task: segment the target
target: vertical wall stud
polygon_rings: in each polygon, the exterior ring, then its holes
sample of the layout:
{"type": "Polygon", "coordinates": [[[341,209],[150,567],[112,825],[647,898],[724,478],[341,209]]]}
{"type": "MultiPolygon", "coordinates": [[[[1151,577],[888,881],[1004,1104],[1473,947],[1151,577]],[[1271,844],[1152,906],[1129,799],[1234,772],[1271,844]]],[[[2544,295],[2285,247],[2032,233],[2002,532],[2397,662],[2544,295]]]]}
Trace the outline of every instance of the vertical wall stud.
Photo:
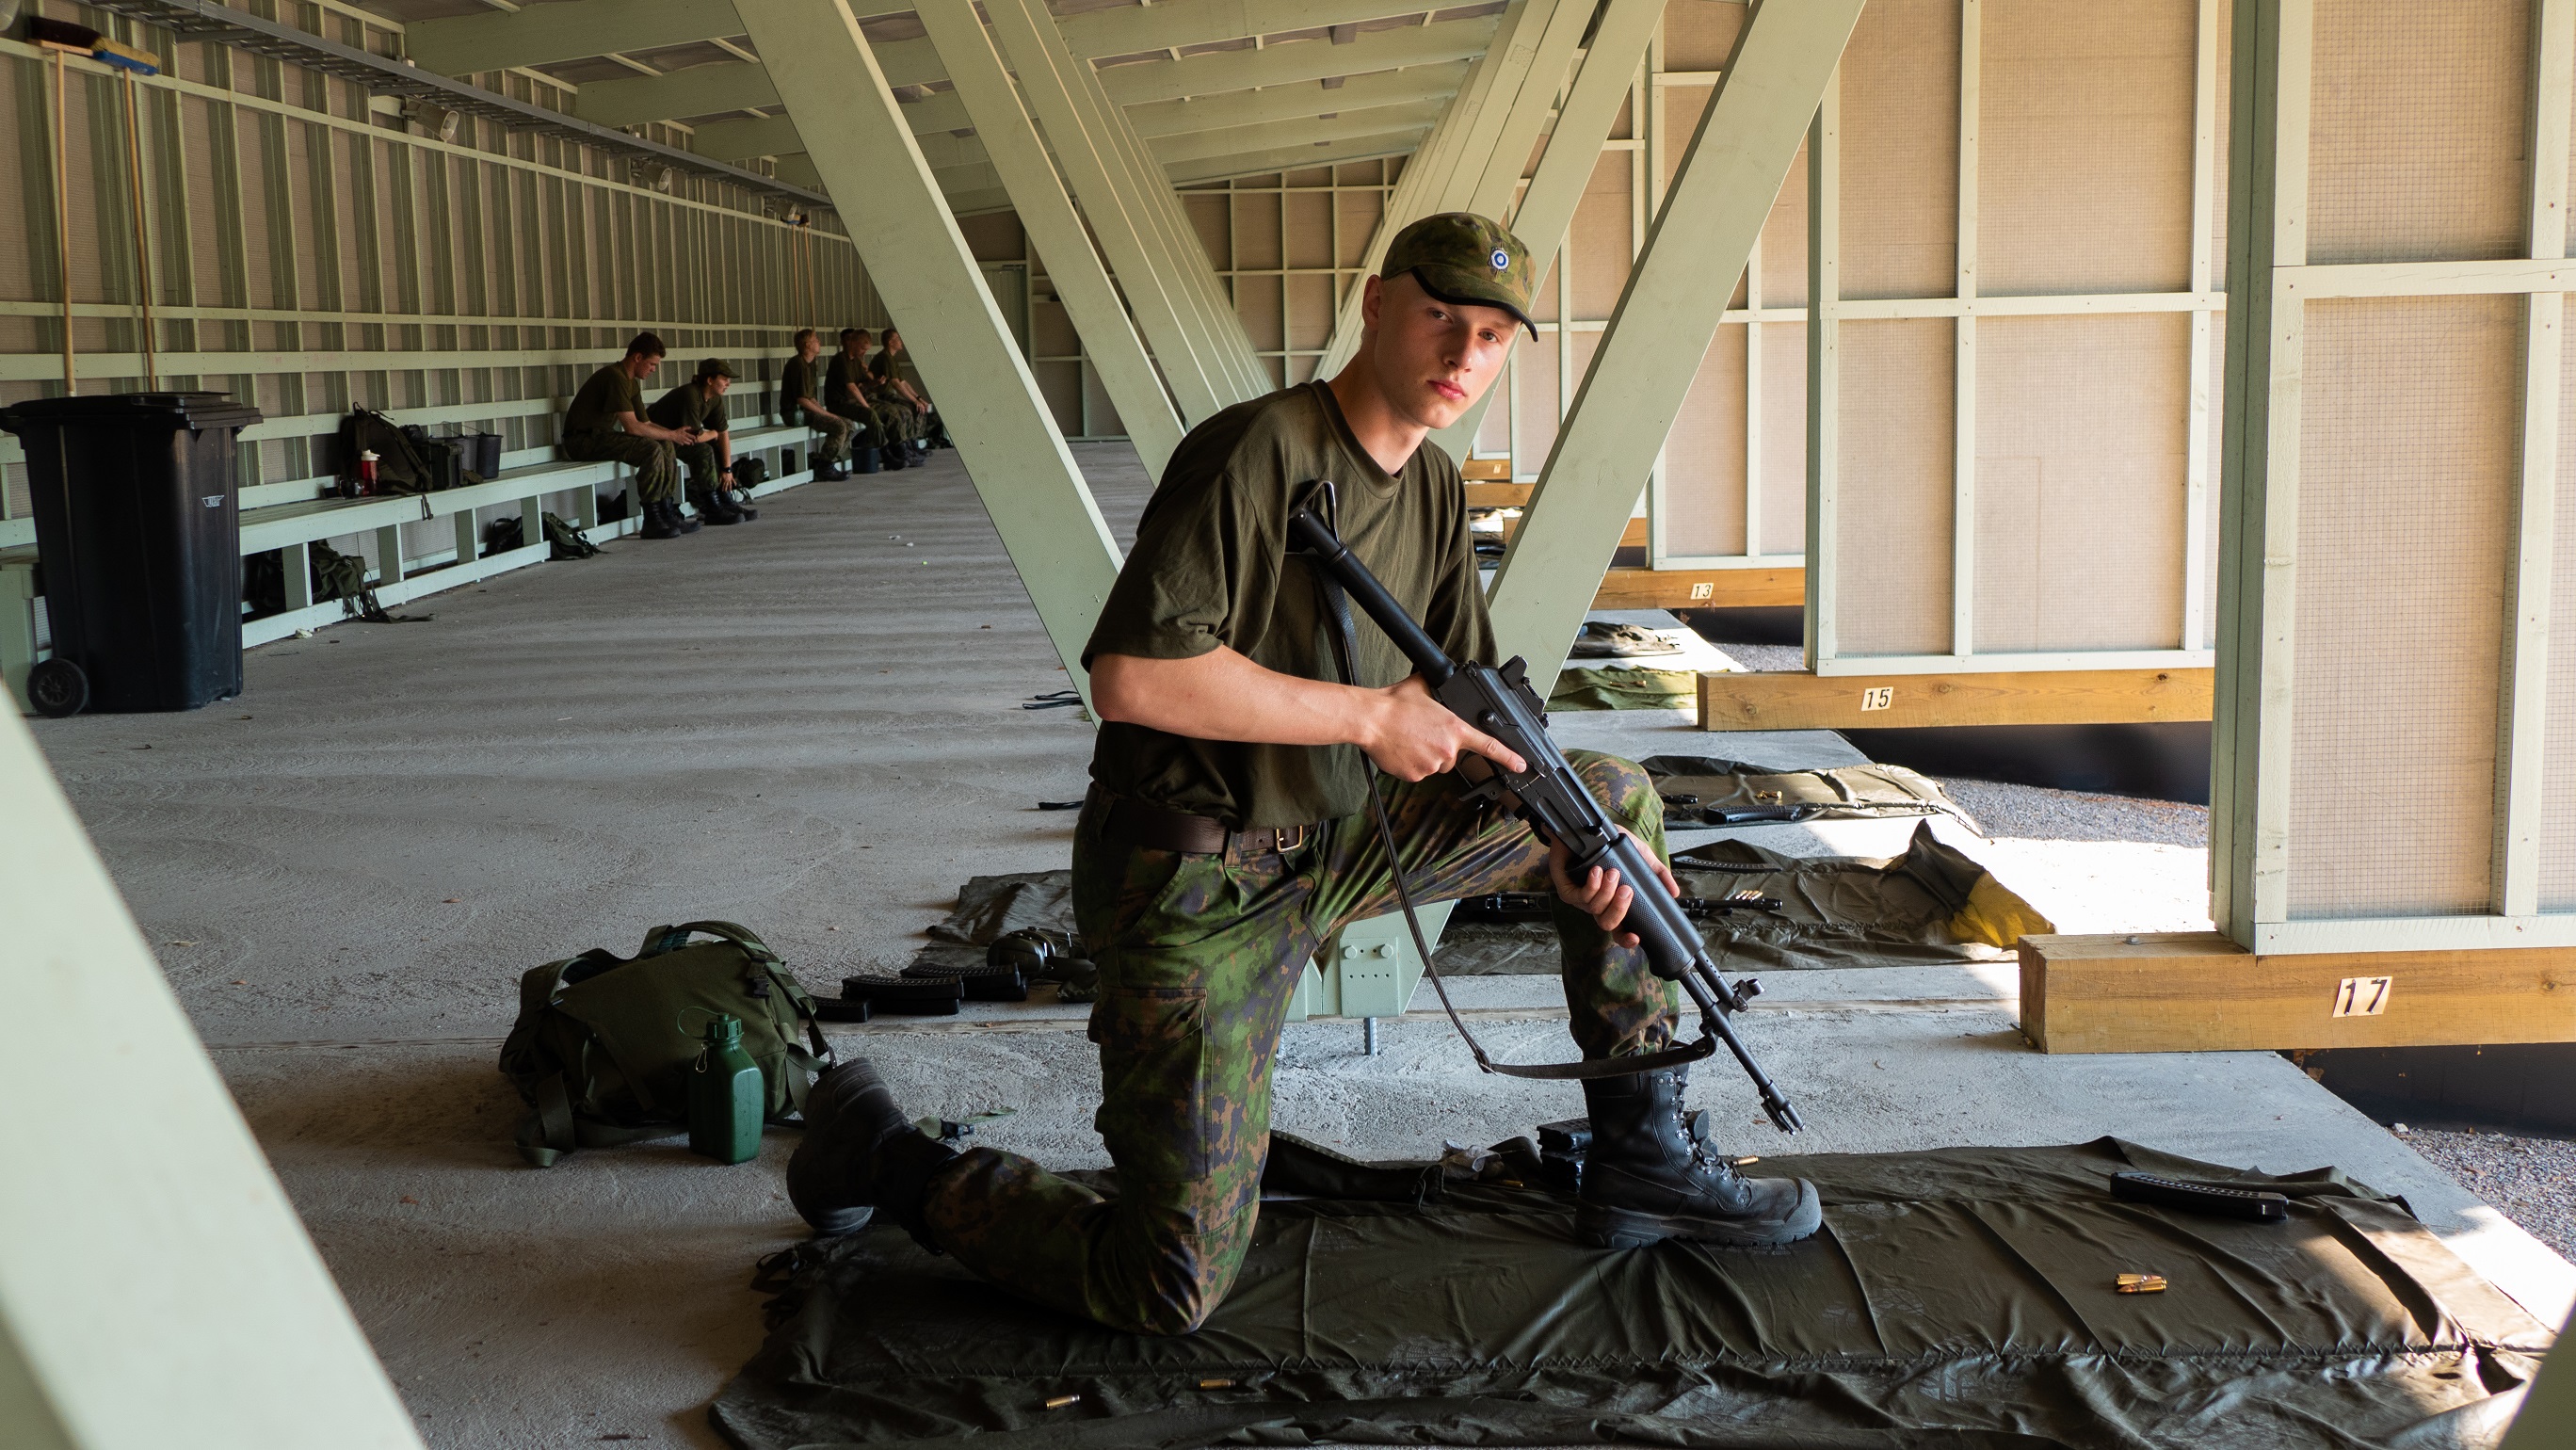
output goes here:
{"type": "MultiPolygon", "coordinates": [[[[2561,389],[2564,349],[2565,293],[2552,291],[2527,296],[2520,488],[2514,518],[2516,545],[2507,586],[2506,658],[2500,703],[2493,907],[2502,916],[2529,916],[2539,911],[2540,841],[2545,811],[2543,749],[2548,706],[2556,500],[2561,454],[2561,389]]],[[[2538,0],[2533,49],[2536,77],[2531,135],[2528,235],[2533,260],[2557,260],[2566,257],[2571,92],[2576,92],[2576,0],[2538,0]]]]}

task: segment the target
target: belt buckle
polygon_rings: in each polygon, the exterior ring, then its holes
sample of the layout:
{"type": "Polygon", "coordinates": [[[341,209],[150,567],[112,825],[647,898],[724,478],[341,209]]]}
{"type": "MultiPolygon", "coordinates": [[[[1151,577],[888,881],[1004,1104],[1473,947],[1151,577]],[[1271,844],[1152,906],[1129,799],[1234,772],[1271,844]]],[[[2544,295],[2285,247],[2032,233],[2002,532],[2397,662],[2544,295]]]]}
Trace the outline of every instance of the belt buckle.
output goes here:
{"type": "Polygon", "coordinates": [[[1299,824],[1293,828],[1294,838],[1289,837],[1291,828],[1273,828],[1274,851],[1280,855],[1299,848],[1308,842],[1311,827],[1307,824],[1299,824]]]}

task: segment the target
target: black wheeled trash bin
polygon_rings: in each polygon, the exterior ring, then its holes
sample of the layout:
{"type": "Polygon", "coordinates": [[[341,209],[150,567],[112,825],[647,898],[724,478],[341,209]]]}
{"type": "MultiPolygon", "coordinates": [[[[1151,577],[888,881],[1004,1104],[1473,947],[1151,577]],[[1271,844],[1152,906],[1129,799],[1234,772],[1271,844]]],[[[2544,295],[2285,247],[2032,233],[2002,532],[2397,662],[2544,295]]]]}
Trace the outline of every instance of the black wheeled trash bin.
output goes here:
{"type": "Polygon", "coordinates": [[[29,700],[44,714],[191,709],[241,693],[241,566],[235,468],[236,434],[262,418],[257,409],[217,392],[167,392],[40,399],[0,409],[0,429],[16,434],[25,449],[52,652],[27,678],[29,700]]]}

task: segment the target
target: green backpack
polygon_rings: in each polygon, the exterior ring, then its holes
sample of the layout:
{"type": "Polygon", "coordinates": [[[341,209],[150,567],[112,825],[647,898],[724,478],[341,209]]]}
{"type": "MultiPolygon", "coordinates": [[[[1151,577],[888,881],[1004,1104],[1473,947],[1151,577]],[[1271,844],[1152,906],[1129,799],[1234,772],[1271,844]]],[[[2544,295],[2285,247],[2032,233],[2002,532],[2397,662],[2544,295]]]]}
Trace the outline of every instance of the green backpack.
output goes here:
{"type": "Polygon", "coordinates": [[[533,1166],[549,1166],[576,1147],[607,1147],[673,1135],[686,1123],[688,1074],[702,1052],[701,1034],[716,1014],[731,1015],[742,1022],[742,1046],[763,1071],[767,1121],[778,1122],[800,1111],[811,1083],[832,1055],[818,1028],[813,1001],[775,953],[739,924],[699,921],[654,928],[632,960],[598,948],[532,969],[521,977],[521,1011],[498,1060],[530,1109],[515,1135],[521,1153],[533,1166]]]}

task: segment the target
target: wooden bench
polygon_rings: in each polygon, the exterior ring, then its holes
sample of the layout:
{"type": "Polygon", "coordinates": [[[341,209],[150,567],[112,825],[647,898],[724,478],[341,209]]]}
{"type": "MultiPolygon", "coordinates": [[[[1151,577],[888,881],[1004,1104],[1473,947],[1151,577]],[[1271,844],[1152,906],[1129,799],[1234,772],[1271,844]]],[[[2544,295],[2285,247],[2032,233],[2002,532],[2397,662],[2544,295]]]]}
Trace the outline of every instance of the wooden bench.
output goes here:
{"type": "MultiPolygon", "coordinates": [[[[245,649],[347,619],[348,601],[313,599],[310,560],[313,544],[373,535],[375,563],[368,578],[379,602],[388,607],[548,560],[551,552],[541,527],[549,498],[572,496],[558,512],[595,543],[630,534],[642,527],[635,508],[624,519],[600,522],[597,488],[617,481],[625,470],[617,463],[559,460],[551,447],[505,454],[502,474],[491,480],[429,494],[350,499],[295,494],[328,486],[326,479],[245,488],[240,547],[243,555],[279,551],[286,597],[283,611],[243,622],[245,649]],[[521,547],[484,555],[481,534],[490,514],[514,509],[521,521],[521,547]],[[439,548],[412,554],[402,539],[407,525],[449,519],[453,534],[439,548]]],[[[23,711],[27,669],[45,656],[36,631],[36,550],[30,543],[0,549],[0,676],[23,711]]],[[[744,425],[739,419],[732,436],[734,457],[776,456],[780,449],[796,448],[805,462],[812,435],[803,425],[744,425]]],[[[810,467],[777,475],[751,492],[762,497],[811,480],[810,467]]]]}

